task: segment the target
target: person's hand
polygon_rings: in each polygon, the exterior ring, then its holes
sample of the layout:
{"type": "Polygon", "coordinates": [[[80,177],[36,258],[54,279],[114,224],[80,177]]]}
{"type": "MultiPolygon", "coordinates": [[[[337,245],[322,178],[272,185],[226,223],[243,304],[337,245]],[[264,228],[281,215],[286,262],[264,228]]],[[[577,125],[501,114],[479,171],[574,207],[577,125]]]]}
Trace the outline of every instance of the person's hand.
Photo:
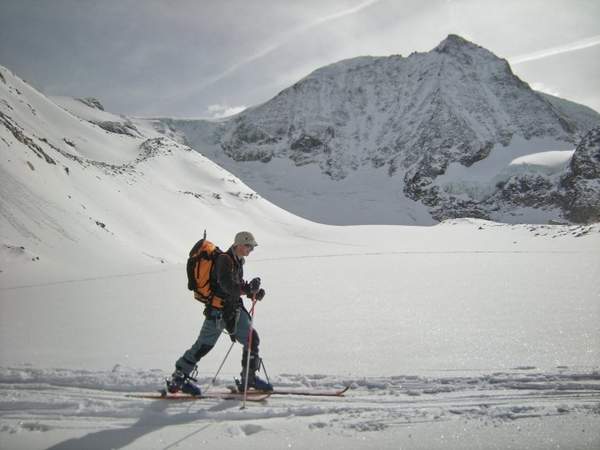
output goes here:
{"type": "Polygon", "coordinates": [[[265,294],[265,290],[261,288],[261,290],[260,288],[256,294],[255,294],[254,298],[259,301],[260,301],[264,298],[265,294]]]}
{"type": "Polygon", "coordinates": [[[261,282],[261,279],[257,277],[255,278],[254,278],[249,282],[248,286],[250,294],[255,294],[259,291],[261,282]]]}

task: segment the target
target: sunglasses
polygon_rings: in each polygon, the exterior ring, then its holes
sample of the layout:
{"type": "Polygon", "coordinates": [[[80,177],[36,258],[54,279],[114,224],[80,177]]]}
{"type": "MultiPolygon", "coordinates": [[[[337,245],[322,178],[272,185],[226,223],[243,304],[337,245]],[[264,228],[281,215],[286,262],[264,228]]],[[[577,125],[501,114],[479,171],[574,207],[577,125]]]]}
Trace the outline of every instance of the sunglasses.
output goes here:
{"type": "Polygon", "coordinates": [[[250,250],[250,251],[254,250],[255,247],[253,245],[249,244],[244,244],[246,248],[250,250]]]}

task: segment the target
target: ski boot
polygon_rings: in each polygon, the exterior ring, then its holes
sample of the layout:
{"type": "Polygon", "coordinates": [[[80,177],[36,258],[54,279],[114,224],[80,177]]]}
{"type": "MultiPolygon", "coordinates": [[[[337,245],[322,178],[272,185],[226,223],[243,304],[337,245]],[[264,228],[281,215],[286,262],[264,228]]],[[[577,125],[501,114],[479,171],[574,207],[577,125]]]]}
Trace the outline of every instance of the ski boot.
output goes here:
{"type": "MultiPolygon", "coordinates": [[[[274,390],[273,385],[269,382],[260,378],[254,373],[250,373],[248,379],[248,390],[252,389],[256,391],[265,392],[271,392],[274,390]]],[[[245,382],[244,374],[242,371],[242,376],[240,380],[236,380],[236,382],[239,392],[243,393],[246,385],[245,382]]]]}
{"type": "MultiPolygon", "coordinates": [[[[272,392],[274,389],[272,384],[268,381],[266,381],[257,376],[256,373],[260,369],[261,365],[263,367],[262,359],[255,354],[251,354],[250,361],[247,384],[248,390],[252,389],[263,392],[272,392]]],[[[243,367],[240,380],[235,379],[238,390],[243,393],[246,386],[246,381],[245,377],[246,373],[245,358],[242,362],[243,367]]]]}
{"type": "Polygon", "coordinates": [[[166,379],[167,388],[167,392],[173,394],[178,392],[182,392],[189,395],[194,396],[201,396],[201,391],[200,387],[196,384],[197,380],[189,375],[185,375],[182,371],[178,369],[172,375],[171,379],[166,379]]]}

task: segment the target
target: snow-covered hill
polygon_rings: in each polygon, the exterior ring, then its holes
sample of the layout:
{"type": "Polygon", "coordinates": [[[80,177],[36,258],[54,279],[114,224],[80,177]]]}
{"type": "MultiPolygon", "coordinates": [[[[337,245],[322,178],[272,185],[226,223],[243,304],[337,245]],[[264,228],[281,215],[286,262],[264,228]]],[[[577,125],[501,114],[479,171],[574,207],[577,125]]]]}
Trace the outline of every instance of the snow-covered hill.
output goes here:
{"type": "MultiPolygon", "coordinates": [[[[236,231],[250,224],[264,228],[276,240],[281,223],[300,221],[293,216],[265,201],[237,178],[194,151],[132,120],[110,114],[98,108],[98,104],[63,98],[50,100],[4,68],[0,68],[0,150],[2,157],[0,184],[0,218],[2,229],[0,255],[4,271],[17,262],[36,260],[40,267],[52,262],[58,271],[90,265],[93,272],[104,265],[148,264],[181,262],[189,248],[206,228],[213,239],[227,242],[236,231]]],[[[44,277],[45,270],[39,270],[38,277],[44,277]]]]}
{"type": "MultiPolygon", "coordinates": [[[[454,217],[478,217],[510,222],[545,222],[549,220],[584,222],[598,220],[600,210],[594,205],[592,214],[587,216],[572,213],[559,199],[548,197],[533,204],[524,204],[522,196],[538,195],[550,185],[562,190],[559,180],[564,173],[514,192],[517,182],[506,179],[497,186],[487,178],[484,196],[471,196],[472,189],[458,189],[460,179],[456,179],[452,190],[441,190],[436,178],[447,173],[451,165],[460,165],[465,171],[477,164],[546,151],[572,151],[585,134],[600,123],[600,115],[589,108],[535,91],[513,74],[507,61],[455,35],[450,35],[430,52],[401,56],[353,58],[318,69],[269,101],[218,123],[167,119],[157,122],[162,129],[185,137],[187,143],[239,176],[259,193],[286,209],[315,220],[331,223],[428,223],[454,217]]],[[[563,199],[578,194],[561,193],[563,199]]],[[[494,178],[505,166],[497,166],[494,178]]]]}

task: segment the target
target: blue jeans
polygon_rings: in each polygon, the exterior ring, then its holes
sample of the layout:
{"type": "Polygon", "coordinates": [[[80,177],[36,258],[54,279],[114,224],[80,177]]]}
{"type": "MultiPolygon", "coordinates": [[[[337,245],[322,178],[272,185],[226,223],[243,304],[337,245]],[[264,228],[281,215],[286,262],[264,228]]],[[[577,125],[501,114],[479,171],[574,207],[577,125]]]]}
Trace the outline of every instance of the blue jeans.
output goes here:
{"type": "MultiPolygon", "coordinates": [[[[214,346],[223,332],[227,327],[221,311],[215,309],[211,309],[204,321],[199,335],[192,347],[185,352],[182,357],[177,360],[176,364],[176,368],[187,375],[194,369],[198,361],[210,351],[214,346]]],[[[244,364],[247,353],[248,341],[251,319],[249,314],[244,308],[240,307],[235,322],[227,331],[235,338],[235,340],[244,346],[242,364],[244,364]]],[[[259,340],[258,333],[253,328],[252,345],[251,353],[258,356],[258,350],[259,340]]]]}

